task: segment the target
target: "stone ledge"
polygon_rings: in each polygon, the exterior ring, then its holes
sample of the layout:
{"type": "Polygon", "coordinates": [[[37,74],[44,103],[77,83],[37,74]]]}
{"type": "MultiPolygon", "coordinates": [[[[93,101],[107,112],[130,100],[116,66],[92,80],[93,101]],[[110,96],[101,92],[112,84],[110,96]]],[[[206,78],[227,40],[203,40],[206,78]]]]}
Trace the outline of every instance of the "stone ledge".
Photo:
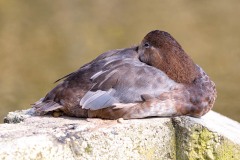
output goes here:
{"type": "Polygon", "coordinates": [[[217,113],[213,111],[211,111],[201,118],[181,117],[177,117],[173,119],[174,127],[175,125],[176,141],[176,150],[178,159],[198,159],[216,160],[214,159],[223,160],[240,160],[240,125],[239,123],[217,113]]]}
{"type": "Polygon", "coordinates": [[[125,120],[121,122],[109,120],[93,119],[83,119],[67,117],[62,117],[56,118],[49,116],[40,117],[36,116],[32,116],[31,110],[24,110],[22,111],[10,112],[4,121],[8,123],[0,124],[0,159],[79,159],[165,159],[226,159],[240,159],[240,124],[215,112],[211,111],[200,119],[188,117],[162,118],[151,118],[145,119],[125,120]]]}

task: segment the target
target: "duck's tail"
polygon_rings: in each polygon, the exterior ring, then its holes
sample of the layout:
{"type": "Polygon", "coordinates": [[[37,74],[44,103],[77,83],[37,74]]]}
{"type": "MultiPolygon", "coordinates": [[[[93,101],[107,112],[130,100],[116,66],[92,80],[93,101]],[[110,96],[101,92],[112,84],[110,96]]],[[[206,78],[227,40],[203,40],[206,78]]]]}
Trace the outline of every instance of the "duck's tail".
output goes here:
{"type": "Polygon", "coordinates": [[[43,99],[42,97],[39,101],[35,102],[32,106],[32,108],[34,108],[36,116],[37,115],[42,115],[46,114],[51,111],[52,111],[62,108],[63,106],[51,100],[43,101],[43,99]]]}

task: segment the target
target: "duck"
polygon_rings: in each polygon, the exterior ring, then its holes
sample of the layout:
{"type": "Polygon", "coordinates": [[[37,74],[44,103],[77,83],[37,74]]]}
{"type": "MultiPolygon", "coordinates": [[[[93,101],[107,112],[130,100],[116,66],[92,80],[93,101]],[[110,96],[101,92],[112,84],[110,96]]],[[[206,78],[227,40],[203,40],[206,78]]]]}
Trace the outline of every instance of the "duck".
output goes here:
{"type": "Polygon", "coordinates": [[[217,94],[215,84],[204,71],[201,67],[197,65],[183,49],[181,45],[167,32],[159,30],[153,30],[145,36],[139,45],[123,49],[117,49],[108,51],[100,55],[90,62],[84,65],[77,70],[57,80],[59,84],[50,91],[45,97],[34,103],[32,107],[37,115],[43,115],[57,111],[67,116],[85,118],[117,119],[121,118],[126,119],[135,119],[151,117],[168,117],[183,116],[200,117],[207,113],[213,107],[217,94]]]}

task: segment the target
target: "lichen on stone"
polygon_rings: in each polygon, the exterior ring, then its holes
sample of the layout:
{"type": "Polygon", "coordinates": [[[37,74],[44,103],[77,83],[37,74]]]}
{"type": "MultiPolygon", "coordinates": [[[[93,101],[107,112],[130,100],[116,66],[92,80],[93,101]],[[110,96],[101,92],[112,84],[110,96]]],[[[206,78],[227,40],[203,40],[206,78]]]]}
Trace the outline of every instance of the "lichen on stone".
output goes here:
{"type": "Polygon", "coordinates": [[[234,144],[234,142],[229,140],[225,137],[223,137],[218,133],[210,130],[204,126],[196,123],[191,122],[186,119],[182,118],[183,119],[177,118],[173,120],[173,123],[175,127],[176,141],[176,145],[177,159],[180,160],[235,160],[239,160],[240,158],[240,149],[239,145],[234,144]]]}
{"type": "Polygon", "coordinates": [[[216,150],[215,155],[214,154],[216,160],[239,160],[240,158],[240,146],[236,145],[228,140],[227,139],[223,139],[221,142],[221,143],[217,148],[216,146],[216,150]]]}
{"type": "MultiPolygon", "coordinates": [[[[190,136],[190,143],[191,145],[189,153],[189,159],[199,159],[210,160],[214,160],[214,156],[216,153],[215,148],[219,145],[218,141],[217,143],[213,140],[217,139],[217,135],[207,129],[203,127],[202,130],[197,130],[193,128],[193,130],[194,130],[190,136]]],[[[198,127],[199,129],[199,126],[198,127]]]]}
{"type": "Polygon", "coordinates": [[[90,144],[87,144],[87,147],[84,149],[86,153],[91,154],[92,152],[92,148],[90,144]]]}

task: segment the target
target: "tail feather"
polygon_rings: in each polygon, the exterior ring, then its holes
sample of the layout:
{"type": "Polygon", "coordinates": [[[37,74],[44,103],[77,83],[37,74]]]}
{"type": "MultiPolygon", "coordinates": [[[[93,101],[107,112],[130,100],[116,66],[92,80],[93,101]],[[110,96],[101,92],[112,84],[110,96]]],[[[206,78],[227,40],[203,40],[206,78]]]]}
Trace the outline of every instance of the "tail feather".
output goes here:
{"type": "Polygon", "coordinates": [[[36,115],[43,115],[51,111],[53,111],[63,107],[63,106],[53,101],[47,101],[43,102],[40,100],[38,101],[32,106],[35,110],[36,115]]]}

